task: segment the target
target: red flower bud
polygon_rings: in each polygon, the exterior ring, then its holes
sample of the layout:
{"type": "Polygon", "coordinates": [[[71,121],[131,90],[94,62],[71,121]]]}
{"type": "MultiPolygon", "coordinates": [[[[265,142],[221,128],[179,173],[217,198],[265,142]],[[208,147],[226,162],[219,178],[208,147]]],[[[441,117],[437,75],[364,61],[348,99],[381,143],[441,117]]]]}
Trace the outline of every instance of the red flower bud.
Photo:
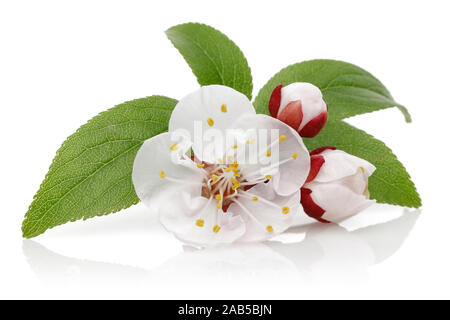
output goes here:
{"type": "Polygon", "coordinates": [[[317,135],[324,126],[327,120],[328,114],[328,105],[323,101],[320,89],[309,83],[293,83],[285,87],[281,85],[277,86],[272,93],[269,102],[269,111],[272,116],[287,124],[293,128],[303,137],[313,137],[317,135]]]}

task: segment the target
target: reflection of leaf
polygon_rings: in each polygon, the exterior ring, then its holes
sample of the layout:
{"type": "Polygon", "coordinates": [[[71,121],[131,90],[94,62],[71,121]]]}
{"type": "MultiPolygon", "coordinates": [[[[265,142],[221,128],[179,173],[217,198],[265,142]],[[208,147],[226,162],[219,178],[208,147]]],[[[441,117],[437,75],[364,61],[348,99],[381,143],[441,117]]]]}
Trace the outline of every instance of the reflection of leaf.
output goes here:
{"type": "Polygon", "coordinates": [[[375,264],[382,262],[391,256],[400,248],[414,226],[420,214],[420,211],[409,212],[405,210],[402,216],[394,220],[376,225],[363,228],[353,231],[352,234],[356,235],[368,243],[374,252],[375,258],[375,264]]]}
{"type": "Polygon", "coordinates": [[[117,281],[124,283],[130,282],[138,285],[147,274],[147,270],[134,267],[102,262],[97,262],[67,257],[57,254],[47,249],[43,246],[31,240],[25,240],[23,244],[23,252],[30,266],[40,279],[58,285],[64,285],[66,281],[74,280],[78,280],[88,285],[99,284],[109,286],[117,286],[117,281]],[[114,282],[110,281],[114,278],[114,282]]]}
{"type": "Polygon", "coordinates": [[[361,130],[341,121],[328,121],[323,130],[314,139],[304,139],[305,143],[310,150],[327,145],[334,146],[351,154],[371,162],[377,168],[369,180],[369,187],[371,199],[375,199],[379,202],[410,207],[421,207],[421,200],[416,190],[415,186],[406,170],[389,148],[382,142],[378,140],[361,130]]]}
{"type": "Polygon", "coordinates": [[[196,77],[200,85],[204,86],[214,84],[219,84],[228,86],[241,92],[251,99],[253,86],[251,72],[246,59],[240,49],[226,36],[217,30],[207,25],[195,23],[189,23],[175,26],[166,31],[167,36],[173,44],[179,51],[191,68],[196,77]]]}
{"type": "MultiPolygon", "coordinates": [[[[294,233],[305,233],[305,238],[301,242],[285,244],[280,242],[272,241],[267,242],[268,246],[278,253],[286,257],[294,262],[300,270],[306,270],[311,271],[315,265],[321,261],[328,261],[327,254],[338,260],[333,263],[340,264],[347,264],[349,261],[343,261],[342,257],[350,254],[350,257],[356,261],[362,258],[370,256],[374,258],[374,260],[366,262],[370,265],[377,264],[387,259],[398,251],[412,230],[420,214],[419,210],[411,212],[404,208],[403,214],[396,219],[362,228],[349,232],[344,227],[334,224],[323,224],[317,223],[305,226],[292,228],[287,232],[294,233]],[[370,248],[370,252],[363,252],[366,248],[370,248]]],[[[349,263],[353,264],[354,260],[349,263]]]]}
{"type": "Polygon", "coordinates": [[[135,156],[141,145],[144,141],[157,134],[167,131],[169,117],[177,101],[166,97],[158,96],[149,97],[126,102],[99,114],[81,127],[65,141],[57,153],[43,182],[27,212],[22,227],[24,237],[29,238],[34,237],[44,232],[49,228],[71,221],[109,214],[131,206],[139,201],[135,193],[131,178],[132,169],[135,156]]]}
{"type": "MultiPolygon", "coordinates": [[[[23,252],[30,266],[40,280],[52,283],[59,286],[65,286],[67,281],[74,280],[80,281],[88,286],[100,284],[104,286],[116,286],[118,281],[131,286],[141,285],[145,283],[154,287],[156,278],[162,284],[173,282],[175,278],[178,286],[194,282],[198,285],[212,277],[215,281],[222,279],[226,281],[253,278],[258,275],[266,279],[268,274],[281,270],[291,272],[295,264],[300,277],[308,283],[337,277],[345,282],[367,273],[367,268],[375,263],[381,262],[393,255],[400,248],[414,226],[420,211],[410,212],[405,210],[402,216],[394,220],[360,229],[350,232],[336,224],[316,224],[290,229],[288,233],[298,235],[305,233],[304,240],[293,243],[283,243],[274,241],[252,244],[238,244],[202,250],[185,247],[185,252],[170,259],[153,271],[129,266],[71,258],[54,253],[34,241],[24,239],[23,252]],[[192,274],[198,275],[193,279],[192,274]]],[[[285,276],[294,276],[298,275],[290,273],[285,276]]]]}
{"type": "Polygon", "coordinates": [[[320,88],[323,94],[325,100],[329,105],[329,118],[333,120],[341,120],[356,115],[397,106],[404,115],[407,122],[411,122],[411,118],[406,108],[395,102],[389,92],[381,82],[368,72],[352,64],[340,61],[330,60],[311,60],[291,65],[283,69],[269,80],[265,86],[261,89],[254,103],[258,113],[263,113],[268,114],[268,104],[271,93],[276,86],[281,84],[286,85],[295,82],[308,82],[313,84],[320,88]]]}

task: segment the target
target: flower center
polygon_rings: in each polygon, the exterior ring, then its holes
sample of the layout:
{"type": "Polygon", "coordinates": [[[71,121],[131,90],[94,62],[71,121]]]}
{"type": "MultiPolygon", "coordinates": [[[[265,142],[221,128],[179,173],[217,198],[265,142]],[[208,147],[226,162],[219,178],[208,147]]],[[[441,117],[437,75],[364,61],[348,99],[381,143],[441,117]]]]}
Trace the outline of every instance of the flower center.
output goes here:
{"type": "Polygon", "coordinates": [[[241,175],[238,162],[234,161],[230,164],[205,164],[203,167],[207,173],[207,178],[204,179],[202,190],[202,196],[209,198],[212,197],[217,201],[217,209],[221,209],[226,212],[229,206],[237,195],[239,189],[244,187],[240,185],[245,181],[241,175]]]}

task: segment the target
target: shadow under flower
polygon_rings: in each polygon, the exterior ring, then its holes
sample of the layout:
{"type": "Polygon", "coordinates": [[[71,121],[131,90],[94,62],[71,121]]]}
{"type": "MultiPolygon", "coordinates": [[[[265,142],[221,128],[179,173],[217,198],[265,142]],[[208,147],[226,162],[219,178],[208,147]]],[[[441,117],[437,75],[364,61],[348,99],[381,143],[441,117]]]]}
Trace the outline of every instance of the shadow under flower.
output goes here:
{"type": "Polygon", "coordinates": [[[37,242],[30,240],[23,240],[23,252],[30,266],[40,280],[46,284],[61,286],[76,284],[92,286],[132,286],[151,285],[161,281],[180,286],[180,279],[197,283],[201,279],[208,281],[213,279],[225,282],[238,279],[254,280],[278,278],[296,280],[306,284],[314,284],[331,280],[341,282],[357,282],[368,277],[369,267],[385,260],[391,256],[402,246],[420,215],[420,211],[409,212],[405,210],[399,218],[383,223],[363,228],[350,232],[336,224],[316,224],[290,229],[288,233],[304,236],[303,240],[291,243],[285,243],[278,241],[250,244],[238,244],[206,249],[196,249],[184,246],[184,252],[168,260],[153,270],[122,265],[71,258],[52,252],[37,242]]]}

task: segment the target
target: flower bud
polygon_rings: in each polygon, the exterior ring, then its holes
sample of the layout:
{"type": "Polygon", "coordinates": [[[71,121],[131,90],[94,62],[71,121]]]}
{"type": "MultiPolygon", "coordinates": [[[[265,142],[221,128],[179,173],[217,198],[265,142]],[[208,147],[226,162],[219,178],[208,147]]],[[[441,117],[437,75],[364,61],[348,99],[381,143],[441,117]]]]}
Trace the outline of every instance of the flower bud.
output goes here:
{"type": "Polygon", "coordinates": [[[362,159],[332,147],[323,147],[315,150],[310,153],[311,161],[311,167],[310,172],[305,184],[301,189],[301,202],[305,212],[309,216],[316,219],[321,222],[336,222],[342,220],[359,212],[371,205],[375,200],[369,200],[368,181],[369,176],[377,169],[370,163],[362,159]]]}
{"type": "Polygon", "coordinates": [[[284,87],[281,85],[277,86],[272,92],[269,103],[269,108],[270,114],[294,128],[301,136],[310,138],[316,136],[324,126],[327,120],[328,114],[328,106],[323,100],[321,90],[312,84],[303,82],[295,82],[284,87]]]}

